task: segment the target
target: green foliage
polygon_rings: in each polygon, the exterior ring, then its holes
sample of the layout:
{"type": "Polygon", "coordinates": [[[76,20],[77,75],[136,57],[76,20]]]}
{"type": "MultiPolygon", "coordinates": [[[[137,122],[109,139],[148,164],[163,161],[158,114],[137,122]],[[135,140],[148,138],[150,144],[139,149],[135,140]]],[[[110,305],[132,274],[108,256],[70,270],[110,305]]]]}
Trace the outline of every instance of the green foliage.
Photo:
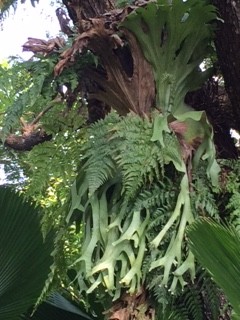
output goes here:
{"type": "MultiPolygon", "coordinates": [[[[92,126],[88,131],[89,141],[83,145],[82,151],[84,155],[81,166],[81,173],[72,189],[73,202],[68,219],[72,219],[76,213],[81,222],[85,224],[84,242],[82,246],[82,255],[77,262],[82,262],[79,268],[81,274],[89,279],[92,284],[88,292],[92,291],[96,285],[101,283],[103,278],[106,288],[110,291],[116,291],[115,299],[119,294],[120,286],[113,277],[114,272],[118,273],[119,280],[125,285],[130,287],[130,292],[134,292],[141,285],[141,265],[146,244],[145,239],[146,227],[149,217],[149,213],[144,214],[140,208],[130,212],[131,202],[147,181],[151,186],[151,171],[158,172],[159,166],[158,157],[163,158],[160,147],[152,148],[153,143],[149,143],[152,134],[151,123],[138,117],[129,115],[125,118],[121,118],[113,112],[105,119],[92,126]],[[146,156],[146,147],[151,153],[151,158],[146,156]],[[129,257],[129,262],[125,260],[125,255],[129,257]],[[131,246],[129,239],[134,240],[131,246]],[[126,150],[130,151],[127,158],[126,150]],[[95,260],[97,264],[91,263],[95,260]],[[142,166],[143,162],[147,165],[142,166]]],[[[84,289],[82,276],[79,275],[79,287],[84,289]]]]}
{"type": "Polygon", "coordinates": [[[150,274],[147,278],[148,286],[152,295],[153,294],[156,305],[157,318],[165,320],[192,319],[198,320],[205,319],[217,320],[222,312],[222,302],[223,296],[221,291],[213,281],[207,272],[199,269],[196,274],[196,278],[193,283],[189,283],[183,290],[179,290],[173,295],[169,294],[168,289],[160,286],[159,285],[158,273],[150,274]]]}
{"type": "Polygon", "coordinates": [[[202,265],[208,269],[213,278],[220,286],[224,291],[232,305],[235,311],[238,315],[240,314],[239,293],[239,286],[240,254],[239,250],[240,246],[240,240],[237,231],[232,227],[225,227],[210,220],[202,220],[197,221],[191,225],[188,231],[188,236],[190,240],[190,247],[193,252],[202,265]]]}
{"type": "Polygon", "coordinates": [[[17,5],[17,0],[1,0],[0,3],[0,19],[2,20],[4,16],[4,13],[10,9],[10,7],[13,7],[15,10],[17,5]]]}
{"type": "Polygon", "coordinates": [[[122,25],[134,33],[138,40],[146,58],[152,65],[156,83],[157,95],[158,96],[157,105],[161,109],[163,113],[170,112],[174,113],[182,111],[185,107],[183,101],[187,92],[197,89],[209,75],[208,71],[205,73],[198,70],[200,64],[206,56],[209,48],[209,42],[212,37],[212,29],[209,24],[216,18],[216,9],[210,5],[206,5],[205,1],[192,0],[188,1],[176,0],[171,1],[163,0],[158,0],[157,3],[153,2],[139,8],[127,17],[122,25]]]}
{"type": "Polygon", "coordinates": [[[27,198],[34,199],[44,210],[44,214],[41,221],[43,235],[46,236],[53,227],[57,231],[56,235],[53,255],[54,261],[48,281],[38,302],[40,304],[51,290],[60,286],[69,286],[70,279],[66,273],[66,270],[79,255],[79,240],[82,236],[76,233],[74,226],[68,226],[65,219],[69,201],[69,190],[75,178],[78,163],[81,153],[82,134],[77,131],[68,129],[68,131],[64,129],[63,133],[56,134],[52,140],[39,145],[33,148],[27,155],[23,155],[20,163],[24,171],[26,177],[28,177],[27,181],[21,190],[27,198]]]}
{"type": "MultiPolygon", "coordinates": [[[[213,7],[193,1],[168,3],[164,1],[151,2],[135,11],[127,17],[122,26],[135,33],[146,57],[153,66],[158,94],[158,105],[160,112],[154,112],[142,118],[133,113],[121,118],[115,113],[111,113],[103,120],[93,125],[88,131],[81,149],[81,156],[78,175],[72,189],[71,207],[67,218],[69,222],[75,221],[83,227],[83,233],[80,256],[73,265],[77,272],[76,278],[80,291],[89,294],[95,292],[100,300],[107,301],[106,290],[114,301],[125,291],[131,294],[140,290],[148,275],[153,277],[149,284],[150,291],[158,288],[160,292],[158,302],[164,305],[169,298],[169,292],[174,294],[194,280],[196,274],[194,258],[186,243],[185,229],[199,215],[204,214],[218,217],[218,208],[215,204],[215,194],[218,184],[219,165],[216,163],[212,129],[203,112],[197,112],[185,106],[184,97],[187,91],[197,88],[205,78],[205,74],[199,74],[197,67],[206,54],[211,32],[210,21],[216,16],[213,7]],[[198,191],[204,183],[204,193],[199,197],[198,191]],[[197,15],[202,15],[200,19],[195,19],[197,15]],[[192,193],[196,204],[191,200],[192,193]]],[[[204,319],[199,292],[188,289],[182,301],[182,315],[196,319],[204,319]]]]}
{"type": "Polygon", "coordinates": [[[165,124],[158,126],[159,139],[152,139],[156,134],[155,118],[158,114],[153,114],[151,120],[130,114],[123,118],[112,112],[104,119],[93,125],[88,131],[85,142],[81,147],[82,159],[79,166],[79,174],[72,188],[72,202],[67,221],[75,220],[84,226],[83,240],[80,258],[75,262],[75,266],[79,271],[77,277],[80,289],[90,294],[95,288],[103,286],[115,299],[119,297],[122,288],[126,288],[131,294],[139,289],[145,278],[146,272],[142,273],[142,265],[145,258],[150,259],[147,272],[157,269],[160,275],[158,285],[170,285],[170,291],[174,292],[179,284],[185,285],[184,275],[190,271],[191,279],[195,277],[194,257],[187,249],[184,239],[185,226],[193,221],[189,191],[188,175],[182,157],[179,141],[173,133],[164,130],[165,124]],[[175,186],[171,181],[175,180],[175,186]]]}
{"type": "MultiPolygon", "coordinates": [[[[40,194],[45,191],[49,193],[49,197],[51,194],[51,187],[55,184],[62,184],[62,187],[68,187],[71,185],[73,177],[77,167],[76,159],[80,158],[79,144],[81,143],[80,136],[73,132],[69,132],[70,136],[57,134],[52,141],[48,141],[34,148],[28,154],[27,158],[25,158],[26,165],[28,166],[25,171],[27,175],[31,176],[28,185],[28,195],[34,195],[38,193],[40,194]]],[[[52,201],[58,201],[53,194],[52,201]]]]}
{"type": "Polygon", "coordinates": [[[44,61],[20,63],[16,62],[13,66],[3,69],[0,75],[1,91],[3,95],[0,94],[0,99],[2,111],[5,115],[2,119],[2,132],[3,136],[7,135],[14,129],[19,128],[19,119],[25,112],[28,116],[27,120],[34,116],[31,114],[41,111],[41,107],[46,105],[50,98],[48,94],[53,94],[54,91],[50,92],[48,89],[52,87],[47,83],[45,81],[53,69],[53,65],[48,60],[44,61]],[[45,92],[45,88],[48,88],[47,92],[45,92]]]}
{"type": "Polygon", "coordinates": [[[26,90],[30,85],[31,81],[28,73],[21,65],[17,63],[12,67],[6,62],[5,63],[3,62],[0,67],[0,107],[1,113],[5,112],[6,106],[12,105],[22,93],[26,91],[26,90]]]}
{"type": "MultiPolygon", "coordinates": [[[[69,199],[69,189],[75,176],[80,154],[79,146],[84,135],[84,128],[80,129],[86,121],[86,112],[83,108],[80,100],[69,110],[65,110],[65,103],[56,103],[46,116],[42,117],[40,125],[47,133],[52,135],[52,140],[39,145],[34,148],[29,152],[24,154],[14,153],[6,155],[6,150],[2,151],[1,162],[11,175],[18,177],[24,174],[24,184],[20,187],[27,199],[33,200],[45,209],[41,221],[43,234],[45,238],[52,228],[56,230],[55,247],[53,254],[54,263],[43,291],[38,300],[38,304],[42,302],[51,289],[61,286],[68,286],[70,281],[66,273],[68,267],[76,257],[78,253],[79,236],[71,232],[69,237],[70,227],[66,226],[65,216],[69,199]],[[64,255],[69,252],[68,257],[64,255]]],[[[0,78],[1,85],[0,94],[0,102],[2,114],[1,124],[5,137],[11,132],[21,130],[19,119],[22,115],[25,121],[30,122],[42,111],[51,104],[52,99],[56,96],[58,86],[67,82],[73,91],[77,83],[76,78],[70,71],[64,73],[57,80],[53,78],[53,70],[56,59],[54,55],[49,58],[44,58],[22,63],[15,62],[11,67],[7,64],[2,66],[0,78]]]]}
{"type": "Polygon", "coordinates": [[[21,187],[24,183],[24,178],[22,168],[20,167],[18,158],[14,152],[10,152],[10,151],[6,153],[6,149],[2,148],[0,150],[0,167],[1,165],[3,172],[4,170],[4,176],[0,178],[4,179],[4,184],[9,184],[17,186],[15,187],[17,188],[21,188],[21,187]]]}
{"type": "MultiPolygon", "coordinates": [[[[104,120],[89,128],[87,143],[83,145],[82,151],[84,155],[81,166],[82,171],[72,189],[73,202],[67,219],[72,219],[76,215],[85,226],[84,239],[82,246],[82,254],[76,263],[80,263],[79,268],[80,272],[78,276],[79,286],[83,291],[86,287],[83,277],[87,276],[92,286],[86,291],[90,293],[103,280],[107,289],[115,294],[115,299],[120,295],[120,286],[113,276],[116,271],[123,285],[130,286],[130,292],[134,292],[141,285],[141,265],[145,247],[145,236],[147,222],[149,218],[149,214],[144,215],[140,210],[130,212],[127,219],[128,207],[132,198],[132,190],[136,193],[143,185],[148,168],[144,166],[139,173],[139,164],[146,160],[146,154],[138,151],[144,150],[149,142],[151,130],[145,132],[145,128],[149,127],[148,122],[132,115],[121,119],[117,114],[112,113],[104,120]],[[137,157],[129,160],[125,156],[126,148],[132,150],[133,144],[138,141],[141,136],[141,144],[136,144],[138,148],[137,157]],[[121,198],[119,193],[121,189],[125,197],[121,198]],[[125,134],[126,128],[130,128],[130,132],[125,134]],[[129,257],[129,263],[125,260],[125,255],[129,257]],[[136,177],[136,171],[139,178],[135,180],[131,177],[136,177]],[[134,244],[129,243],[131,238],[134,244]],[[127,187],[131,184],[131,188],[127,187]]],[[[152,154],[152,158],[159,157],[156,149],[152,154]]]]}
{"type": "MultiPolygon", "coordinates": [[[[17,158],[18,163],[14,165],[14,171],[20,165],[28,182],[28,187],[24,189],[27,197],[34,197],[35,201],[46,207],[51,207],[51,204],[56,204],[61,197],[61,201],[58,205],[59,209],[66,200],[67,189],[71,184],[77,166],[79,155],[79,149],[78,145],[81,140],[79,129],[86,122],[86,112],[82,106],[81,99],[72,106],[71,110],[66,110],[65,102],[59,102],[52,105],[52,109],[44,116],[40,120],[39,127],[42,127],[47,133],[52,135],[52,141],[37,146],[27,154],[19,154],[13,153],[11,163],[17,158]],[[57,188],[58,195],[50,193],[54,193],[57,188]],[[43,200],[46,195],[49,201],[43,200]]],[[[21,128],[19,120],[21,116],[25,122],[30,123],[47,107],[51,106],[53,97],[57,94],[59,85],[66,83],[74,90],[77,84],[76,76],[69,70],[62,74],[57,80],[53,78],[53,70],[57,56],[53,55],[48,58],[39,58],[33,61],[21,62],[14,62],[12,66],[6,64],[1,66],[0,71],[0,102],[2,114],[1,125],[2,128],[1,137],[2,142],[10,132],[15,132],[20,134],[21,128]]],[[[44,216],[44,219],[55,223],[59,213],[58,211],[51,220],[52,214],[44,216]]],[[[4,158],[5,153],[3,151],[3,162],[11,161],[4,158]]],[[[51,224],[48,224],[48,230],[51,224]]],[[[84,132],[83,128],[80,133],[84,132]]]]}
{"type": "Polygon", "coordinates": [[[48,299],[41,304],[32,315],[32,310],[26,314],[22,315],[20,319],[27,320],[48,320],[52,319],[59,320],[91,320],[92,318],[78,306],[71,301],[67,299],[62,295],[56,292],[52,292],[48,299]]]}
{"type": "MultiPolygon", "coordinates": [[[[26,121],[31,122],[35,117],[47,107],[53,104],[53,108],[47,117],[42,117],[41,123],[48,133],[56,133],[70,128],[75,130],[82,126],[83,118],[85,121],[86,111],[82,115],[82,121],[79,115],[80,113],[75,104],[71,110],[65,110],[65,102],[54,103],[53,99],[57,96],[59,89],[62,85],[67,85],[70,90],[74,91],[78,83],[78,74],[83,66],[93,63],[93,58],[91,54],[85,54],[79,60],[75,68],[71,67],[63,71],[61,75],[56,80],[53,73],[55,65],[57,61],[57,55],[54,54],[49,57],[38,57],[35,61],[17,62],[13,62],[13,66],[5,65],[0,66],[0,109],[2,117],[1,122],[2,131],[1,134],[1,140],[13,131],[21,130],[19,120],[21,116],[26,121]],[[75,122],[77,117],[78,123],[75,122]]],[[[79,97],[79,104],[81,104],[81,97],[79,97]]]]}
{"type": "Polygon", "coordinates": [[[0,192],[0,217],[1,221],[0,228],[0,267],[1,271],[0,276],[0,318],[12,320],[17,319],[20,314],[25,311],[35,303],[44,285],[44,283],[50,270],[52,259],[50,255],[53,249],[52,236],[47,237],[44,242],[41,232],[39,215],[41,212],[39,209],[28,203],[24,202],[22,198],[9,189],[1,187],[0,192]]]}
{"type": "MultiPolygon", "coordinates": [[[[135,34],[146,57],[153,67],[157,92],[157,110],[143,117],[132,114],[122,117],[113,112],[104,119],[86,129],[86,110],[81,96],[69,110],[64,102],[58,103],[42,118],[40,124],[46,132],[52,135],[52,140],[36,146],[26,155],[16,156],[28,180],[22,191],[27,198],[33,199],[46,210],[42,218],[42,231],[45,237],[53,226],[57,231],[53,255],[54,261],[48,280],[38,302],[42,302],[49,291],[58,287],[65,288],[79,296],[83,293],[93,300],[99,301],[105,306],[118,299],[124,291],[133,294],[147,285],[161,319],[205,319],[207,309],[212,319],[217,319],[219,312],[219,291],[208,276],[196,273],[194,257],[188,246],[185,230],[199,216],[210,216],[219,221],[221,208],[217,202],[222,195],[218,183],[219,167],[217,163],[212,130],[204,112],[197,112],[184,105],[185,93],[201,85],[210,73],[198,71],[198,64],[207,56],[212,33],[211,21],[215,18],[215,9],[203,1],[157,0],[140,7],[127,17],[122,26],[135,34]],[[69,190],[71,185],[71,200],[69,190]]],[[[83,66],[87,64],[94,65],[96,59],[90,52],[77,57],[75,63],[65,69],[59,78],[53,78],[53,70],[58,57],[54,55],[48,58],[38,57],[35,61],[17,64],[10,68],[2,66],[0,70],[0,100],[1,110],[4,114],[1,124],[5,137],[12,131],[20,130],[19,119],[22,115],[29,123],[51,103],[60,85],[66,84],[72,92],[81,80],[83,66]]],[[[239,216],[239,186],[236,170],[225,185],[227,209],[233,220],[239,216]]],[[[133,1],[117,1],[119,6],[129,4],[133,1]]]]}
{"type": "Polygon", "coordinates": [[[214,218],[216,220],[220,219],[219,213],[218,196],[220,193],[220,189],[213,186],[211,182],[206,175],[207,167],[205,162],[202,160],[199,166],[195,172],[194,170],[192,179],[193,183],[191,195],[191,199],[192,209],[195,215],[195,217],[200,216],[204,217],[207,216],[214,218]]]}
{"type": "Polygon", "coordinates": [[[222,161],[223,171],[222,176],[223,190],[225,193],[225,198],[227,198],[227,201],[225,201],[225,215],[227,215],[228,219],[228,220],[236,229],[239,234],[240,230],[240,209],[239,211],[240,205],[240,183],[239,179],[240,173],[240,164],[239,160],[235,160],[230,161],[224,160],[226,161],[222,161]]]}
{"type": "MultiPolygon", "coordinates": [[[[17,9],[18,1],[16,0],[1,0],[0,3],[0,21],[4,19],[6,17],[6,13],[10,10],[11,6],[15,11],[17,9]]],[[[35,2],[39,3],[39,0],[30,0],[31,5],[35,7],[35,2]]],[[[27,0],[23,1],[21,2],[23,3],[27,0]]]]}
{"type": "MultiPolygon", "coordinates": [[[[26,153],[10,153],[3,149],[1,156],[1,162],[12,177],[24,176],[24,182],[21,186],[21,191],[29,201],[33,200],[45,210],[41,220],[42,231],[45,238],[53,227],[56,232],[56,237],[54,243],[54,250],[52,254],[54,260],[48,280],[45,285],[44,289],[38,300],[38,305],[45,299],[47,294],[53,289],[61,287],[68,287],[70,280],[66,273],[67,269],[79,254],[79,234],[76,234],[74,227],[66,225],[65,216],[67,211],[69,199],[69,189],[75,177],[81,151],[80,146],[84,137],[84,127],[87,117],[86,109],[80,97],[69,110],[66,106],[66,102],[55,103],[45,116],[41,117],[39,124],[47,133],[52,135],[52,140],[36,146],[30,151],[26,153]]],[[[92,63],[92,55],[87,54],[79,61],[78,65],[63,72],[56,80],[53,76],[53,69],[56,62],[57,56],[52,54],[50,58],[38,57],[34,61],[20,62],[14,62],[11,66],[6,63],[1,65],[0,72],[0,85],[1,127],[1,141],[10,133],[21,134],[20,117],[30,124],[45,108],[51,106],[52,100],[56,95],[60,85],[67,84],[70,90],[74,90],[78,84],[76,71],[88,62],[92,63]]]]}

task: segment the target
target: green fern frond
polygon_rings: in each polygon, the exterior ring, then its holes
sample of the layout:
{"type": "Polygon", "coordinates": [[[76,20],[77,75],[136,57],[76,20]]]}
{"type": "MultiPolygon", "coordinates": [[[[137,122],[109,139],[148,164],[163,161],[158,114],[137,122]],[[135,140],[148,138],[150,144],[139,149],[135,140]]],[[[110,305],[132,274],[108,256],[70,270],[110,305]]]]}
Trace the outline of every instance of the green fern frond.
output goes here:
{"type": "Polygon", "coordinates": [[[88,136],[86,144],[83,145],[81,151],[83,155],[82,158],[82,169],[86,174],[86,178],[88,181],[90,194],[92,194],[102,185],[109,179],[112,178],[117,169],[113,156],[117,149],[117,145],[114,141],[110,141],[111,137],[111,132],[116,124],[120,121],[120,117],[115,113],[110,113],[104,120],[100,120],[89,128],[87,134],[88,136]]]}
{"type": "Polygon", "coordinates": [[[193,172],[192,185],[193,190],[191,194],[191,201],[192,207],[196,217],[199,216],[208,216],[212,217],[217,220],[219,220],[219,209],[216,201],[219,191],[214,188],[209,180],[206,175],[206,164],[202,161],[200,165],[197,170],[193,172]]]}
{"type": "MultiPolygon", "coordinates": [[[[164,152],[169,158],[176,152],[176,144],[168,142],[167,151],[162,151],[161,146],[151,141],[153,126],[149,120],[141,118],[135,115],[128,114],[124,119],[113,113],[92,126],[88,132],[88,141],[82,150],[84,163],[83,170],[85,170],[89,184],[89,189],[91,194],[116,173],[121,172],[123,187],[123,192],[126,198],[130,199],[134,198],[145,184],[151,185],[155,179],[161,180],[163,176],[164,158],[164,152]]],[[[176,138],[172,139],[176,142],[176,138]]]]}
{"type": "Polygon", "coordinates": [[[74,160],[71,161],[71,157],[66,156],[72,151],[66,149],[64,150],[61,144],[62,139],[60,138],[53,141],[45,142],[35,147],[29,152],[28,157],[28,164],[30,165],[30,169],[33,174],[31,180],[29,181],[28,192],[29,195],[33,195],[41,192],[51,185],[51,181],[58,179],[64,180],[65,184],[69,186],[74,175],[74,167],[76,171],[76,162],[74,165],[74,160]]]}
{"type": "Polygon", "coordinates": [[[222,310],[221,302],[223,298],[222,292],[213,281],[208,273],[199,268],[194,283],[190,283],[183,290],[179,290],[173,295],[164,287],[159,285],[161,282],[161,277],[155,273],[148,276],[148,287],[153,296],[153,298],[157,305],[157,314],[159,318],[168,320],[171,319],[177,320],[178,319],[186,319],[203,320],[207,319],[212,320],[218,320],[222,310]]]}
{"type": "Polygon", "coordinates": [[[224,207],[226,212],[230,219],[231,224],[235,227],[238,233],[240,234],[240,181],[239,176],[240,178],[240,163],[239,159],[235,160],[222,160],[223,176],[222,180],[224,196],[225,203],[224,207]]]}
{"type": "Polygon", "coordinates": [[[189,289],[184,296],[183,302],[187,310],[188,310],[189,318],[191,318],[194,320],[204,320],[205,318],[202,311],[203,310],[202,305],[202,301],[198,291],[194,290],[193,288],[189,288],[189,289]]]}
{"type": "Polygon", "coordinates": [[[220,312],[221,314],[222,304],[223,294],[222,292],[213,281],[211,277],[207,272],[203,272],[203,276],[202,285],[200,289],[203,301],[204,301],[204,305],[206,306],[206,312],[213,320],[218,319],[220,312]]]}
{"type": "Polygon", "coordinates": [[[152,124],[149,120],[140,118],[139,116],[129,114],[114,128],[115,132],[112,139],[117,139],[119,151],[116,157],[116,162],[121,169],[123,182],[123,191],[126,197],[130,199],[135,198],[145,183],[150,185],[156,179],[161,180],[163,176],[163,167],[164,161],[161,149],[158,145],[150,141],[152,136],[152,124]]]}
{"type": "Polygon", "coordinates": [[[163,181],[158,181],[153,184],[150,186],[142,190],[139,195],[135,198],[134,203],[134,208],[139,209],[144,209],[142,208],[156,210],[156,208],[163,210],[164,210],[169,207],[173,208],[173,203],[175,203],[177,190],[173,184],[174,183],[165,177],[161,180],[163,181]]]}

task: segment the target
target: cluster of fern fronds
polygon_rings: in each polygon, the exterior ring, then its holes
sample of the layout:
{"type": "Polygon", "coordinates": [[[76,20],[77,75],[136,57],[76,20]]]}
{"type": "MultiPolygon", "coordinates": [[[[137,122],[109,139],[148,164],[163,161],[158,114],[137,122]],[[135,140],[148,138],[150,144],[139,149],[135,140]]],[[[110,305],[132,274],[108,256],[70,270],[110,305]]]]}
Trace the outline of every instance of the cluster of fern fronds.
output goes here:
{"type": "MultiPolygon", "coordinates": [[[[196,179],[195,206],[190,202],[188,173],[176,170],[184,164],[179,141],[174,133],[159,130],[159,137],[162,142],[153,139],[155,118],[160,115],[153,113],[150,117],[142,118],[136,115],[130,114],[123,118],[113,111],[104,119],[91,126],[88,130],[85,143],[81,149],[82,156],[79,166],[79,174],[72,188],[72,201],[67,221],[75,221],[83,227],[83,233],[80,257],[75,262],[72,267],[78,270],[77,278],[80,291],[89,294],[94,291],[103,292],[107,291],[114,299],[118,299],[124,289],[133,294],[138,291],[144,283],[147,274],[158,274],[157,287],[167,288],[174,293],[195,277],[195,266],[193,257],[187,246],[185,236],[185,229],[198,213],[199,206],[208,215],[217,215],[213,200],[207,201],[209,195],[207,191],[198,198],[198,191],[201,175],[196,179]]],[[[211,181],[207,176],[205,165],[203,179],[209,182],[204,187],[211,189],[211,181]]]]}

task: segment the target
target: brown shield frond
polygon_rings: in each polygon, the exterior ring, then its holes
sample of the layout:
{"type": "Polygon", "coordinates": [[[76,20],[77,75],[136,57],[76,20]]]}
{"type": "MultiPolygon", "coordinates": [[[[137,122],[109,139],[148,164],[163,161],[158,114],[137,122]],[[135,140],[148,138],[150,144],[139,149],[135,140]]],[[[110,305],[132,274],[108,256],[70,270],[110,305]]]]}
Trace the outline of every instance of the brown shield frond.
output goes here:
{"type": "MultiPolygon", "coordinates": [[[[88,19],[85,26],[85,31],[78,36],[74,41],[72,47],[61,54],[61,59],[55,67],[55,76],[59,75],[65,67],[69,66],[74,61],[77,54],[81,54],[85,50],[89,50],[99,58],[99,66],[87,68],[84,72],[83,78],[95,83],[94,90],[88,90],[89,98],[100,100],[117,110],[119,114],[123,115],[131,111],[141,115],[149,113],[150,109],[153,105],[155,100],[155,86],[152,68],[144,57],[136,39],[133,34],[124,29],[116,33],[114,23],[106,24],[106,19],[104,16],[99,18],[88,19]]],[[[108,16],[107,21],[110,21],[108,16]]]]}

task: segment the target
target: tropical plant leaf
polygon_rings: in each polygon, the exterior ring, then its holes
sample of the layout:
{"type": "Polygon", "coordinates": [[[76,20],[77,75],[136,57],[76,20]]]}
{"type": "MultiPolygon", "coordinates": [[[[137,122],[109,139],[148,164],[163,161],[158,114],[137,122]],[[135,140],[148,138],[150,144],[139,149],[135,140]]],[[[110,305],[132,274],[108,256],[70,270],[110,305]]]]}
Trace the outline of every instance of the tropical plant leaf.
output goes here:
{"type": "Polygon", "coordinates": [[[51,236],[47,237],[44,242],[41,232],[39,220],[39,209],[23,201],[21,197],[7,188],[1,187],[0,192],[0,261],[0,319],[8,320],[13,320],[18,319],[18,316],[32,305],[33,305],[40,294],[47,276],[50,271],[50,266],[52,263],[51,253],[53,248],[51,236]]]}
{"type": "Polygon", "coordinates": [[[34,314],[23,315],[21,318],[24,320],[53,320],[51,319],[60,320],[91,320],[92,318],[85,312],[80,309],[80,307],[75,305],[57,292],[55,292],[50,295],[48,299],[39,306],[34,314]]]}
{"type": "Polygon", "coordinates": [[[157,103],[163,112],[174,112],[178,109],[184,107],[183,101],[187,92],[197,89],[205,80],[209,73],[208,72],[199,72],[199,64],[202,62],[209,50],[209,40],[211,39],[212,29],[209,23],[216,18],[216,11],[213,6],[207,5],[205,1],[192,0],[188,1],[175,0],[171,1],[163,0],[149,3],[145,6],[140,7],[127,17],[121,25],[134,33],[141,47],[146,58],[152,65],[156,83],[156,87],[158,95],[157,103]]]}
{"type": "Polygon", "coordinates": [[[231,303],[236,313],[240,316],[240,300],[239,296],[240,280],[240,239],[237,231],[233,228],[223,226],[210,220],[202,219],[193,223],[190,227],[187,234],[190,240],[190,248],[202,265],[209,271],[216,282],[223,290],[231,303]]]}

